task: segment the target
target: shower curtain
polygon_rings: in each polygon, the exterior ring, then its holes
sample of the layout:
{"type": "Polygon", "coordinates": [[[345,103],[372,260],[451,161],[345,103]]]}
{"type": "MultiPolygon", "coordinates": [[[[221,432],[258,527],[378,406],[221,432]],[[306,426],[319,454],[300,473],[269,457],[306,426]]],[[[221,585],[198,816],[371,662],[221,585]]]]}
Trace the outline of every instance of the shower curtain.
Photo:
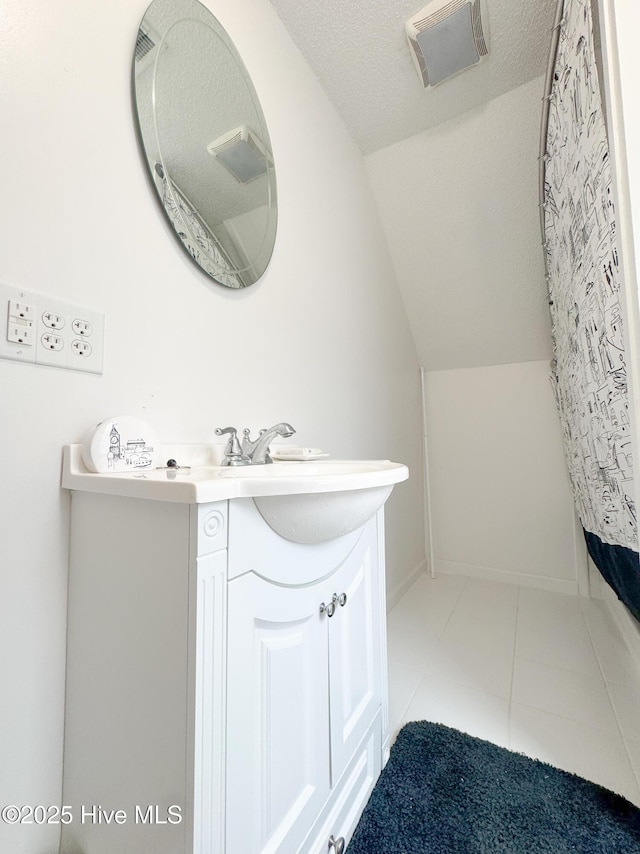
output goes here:
{"type": "Polygon", "coordinates": [[[554,347],[552,377],[563,433],[567,462],[577,511],[584,530],[588,551],[603,577],[640,622],[640,574],[637,521],[634,500],[633,464],[627,379],[627,366],[623,330],[624,316],[608,145],[596,68],[590,0],[559,0],[558,19],[549,70],[541,154],[541,213],[554,347]]]}

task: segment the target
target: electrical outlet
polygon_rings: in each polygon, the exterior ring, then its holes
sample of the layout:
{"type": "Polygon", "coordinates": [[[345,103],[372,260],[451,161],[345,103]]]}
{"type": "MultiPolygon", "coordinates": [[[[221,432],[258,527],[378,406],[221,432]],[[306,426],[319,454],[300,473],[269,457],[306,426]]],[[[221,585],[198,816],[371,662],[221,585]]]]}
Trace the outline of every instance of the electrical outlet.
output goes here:
{"type": "Polygon", "coordinates": [[[64,344],[63,340],[59,335],[48,333],[43,335],[41,339],[42,344],[46,349],[57,352],[62,351],[64,344]]]}
{"type": "Polygon", "coordinates": [[[32,346],[34,342],[33,322],[29,321],[17,321],[13,318],[9,316],[7,326],[7,332],[6,337],[8,342],[26,346],[32,346]]]}
{"type": "Polygon", "coordinates": [[[59,333],[52,331],[48,331],[41,335],[38,342],[37,363],[57,367],[66,367],[67,355],[65,351],[64,340],[59,333]]]}
{"type": "Polygon", "coordinates": [[[33,322],[35,318],[35,307],[19,300],[9,300],[8,311],[9,316],[14,318],[33,322]]]}
{"type": "Polygon", "coordinates": [[[72,328],[74,332],[78,335],[83,336],[90,336],[93,332],[93,328],[92,324],[88,321],[83,319],[75,318],[72,323],[72,328]]]}
{"type": "Polygon", "coordinates": [[[36,348],[35,343],[35,328],[36,307],[31,295],[17,288],[9,287],[0,284],[0,358],[35,363],[36,348]]]}
{"type": "Polygon", "coordinates": [[[102,374],[103,366],[104,332],[104,315],[83,307],[0,283],[0,319],[2,315],[2,305],[6,306],[6,326],[0,335],[0,358],[32,362],[37,364],[102,374]]]}
{"type": "Polygon", "coordinates": [[[64,325],[64,318],[62,315],[48,311],[47,311],[42,314],[42,321],[45,326],[51,329],[62,329],[64,325]]]}
{"type": "Polygon", "coordinates": [[[91,356],[92,352],[92,348],[89,342],[80,339],[76,339],[72,341],[71,348],[72,352],[77,356],[82,358],[86,358],[91,356]]]}

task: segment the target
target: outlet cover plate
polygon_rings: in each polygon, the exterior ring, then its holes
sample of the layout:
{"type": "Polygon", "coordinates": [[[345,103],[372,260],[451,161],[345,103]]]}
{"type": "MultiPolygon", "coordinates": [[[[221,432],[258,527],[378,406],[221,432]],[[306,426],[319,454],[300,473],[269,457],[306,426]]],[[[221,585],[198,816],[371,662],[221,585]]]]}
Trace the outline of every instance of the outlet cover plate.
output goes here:
{"type": "Polygon", "coordinates": [[[105,319],[103,314],[87,308],[13,286],[0,283],[0,358],[20,361],[99,374],[103,373],[105,319]],[[23,324],[27,332],[23,343],[16,342],[15,324],[23,324]]]}

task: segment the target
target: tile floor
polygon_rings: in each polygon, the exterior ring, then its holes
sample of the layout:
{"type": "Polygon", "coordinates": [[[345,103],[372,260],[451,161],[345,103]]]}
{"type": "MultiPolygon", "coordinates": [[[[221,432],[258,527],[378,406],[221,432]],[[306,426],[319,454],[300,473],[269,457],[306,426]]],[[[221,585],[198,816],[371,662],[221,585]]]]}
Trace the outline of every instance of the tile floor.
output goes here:
{"type": "Polygon", "coordinates": [[[408,720],[425,719],[445,724],[583,776],[621,794],[640,806],[640,674],[603,601],[452,575],[441,575],[435,579],[423,574],[388,615],[388,637],[390,715],[393,734],[408,720]]]}

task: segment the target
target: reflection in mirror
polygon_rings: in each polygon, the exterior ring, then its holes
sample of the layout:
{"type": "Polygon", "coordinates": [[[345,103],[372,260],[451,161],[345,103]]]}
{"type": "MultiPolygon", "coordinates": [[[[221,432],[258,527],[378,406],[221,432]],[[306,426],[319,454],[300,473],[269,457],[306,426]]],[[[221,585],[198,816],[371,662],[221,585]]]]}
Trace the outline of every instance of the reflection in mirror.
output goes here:
{"type": "Polygon", "coordinates": [[[275,171],[267,127],[255,90],[238,54],[222,26],[198,0],[153,0],[140,25],[134,59],[134,84],[139,130],[150,173],[164,210],[183,245],[199,266],[220,284],[240,289],[257,281],[269,263],[275,239],[277,218],[275,171]]]}

